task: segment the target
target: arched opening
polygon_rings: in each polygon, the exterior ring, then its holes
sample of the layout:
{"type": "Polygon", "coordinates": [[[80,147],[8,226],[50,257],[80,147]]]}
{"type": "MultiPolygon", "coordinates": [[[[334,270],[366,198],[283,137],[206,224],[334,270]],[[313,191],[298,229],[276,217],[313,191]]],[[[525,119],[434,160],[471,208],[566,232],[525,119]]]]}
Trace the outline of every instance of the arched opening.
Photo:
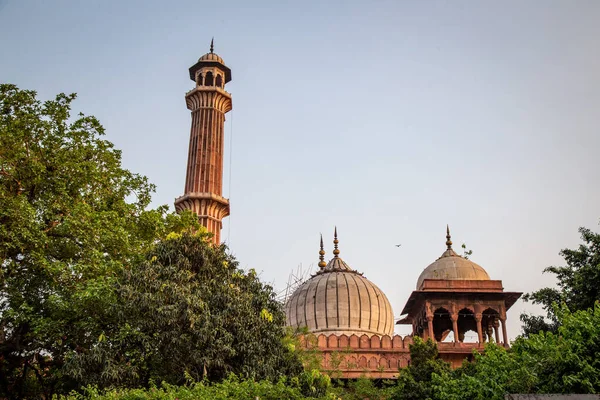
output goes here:
{"type": "Polygon", "coordinates": [[[221,87],[222,89],[223,85],[223,80],[221,75],[219,73],[216,78],[216,85],[217,87],[221,87]]]}
{"type": "Polygon", "coordinates": [[[484,342],[499,342],[499,312],[491,308],[487,308],[482,314],[482,333],[484,342]]]}
{"type": "Polygon", "coordinates": [[[214,82],[213,81],[213,78],[214,80],[212,72],[207,72],[204,80],[205,86],[213,86],[214,82]]]}
{"type": "Polygon", "coordinates": [[[477,328],[477,324],[475,318],[474,312],[467,308],[462,308],[458,313],[457,328],[458,326],[458,342],[473,343],[478,341],[477,328]],[[474,341],[472,341],[473,337],[471,332],[474,332],[474,341]],[[469,333],[467,336],[467,331],[469,333]]]}
{"type": "Polygon", "coordinates": [[[198,86],[202,86],[203,84],[203,78],[202,74],[199,73],[197,76],[197,84],[198,86]]]}
{"type": "Polygon", "coordinates": [[[433,322],[433,331],[435,340],[439,342],[443,342],[452,330],[452,323],[450,318],[450,314],[448,310],[442,307],[440,307],[434,311],[433,322]]]}
{"type": "Polygon", "coordinates": [[[466,343],[479,343],[477,331],[473,330],[468,330],[462,333],[462,338],[461,342],[466,343]]]}

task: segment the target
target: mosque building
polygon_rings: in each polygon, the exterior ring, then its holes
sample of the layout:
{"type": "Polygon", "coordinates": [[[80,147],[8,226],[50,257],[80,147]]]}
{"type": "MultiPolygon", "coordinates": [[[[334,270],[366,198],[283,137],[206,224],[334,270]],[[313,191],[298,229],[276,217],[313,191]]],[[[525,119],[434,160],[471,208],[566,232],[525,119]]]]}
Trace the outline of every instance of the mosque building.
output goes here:
{"type": "MultiPolygon", "coordinates": [[[[376,378],[396,378],[399,368],[408,366],[410,359],[409,347],[415,336],[436,341],[441,358],[456,368],[472,355],[472,350],[481,350],[486,342],[494,342],[509,347],[506,325],[506,313],[523,293],[505,292],[501,281],[491,279],[485,269],[467,258],[459,255],[453,250],[449,227],[446,232],[446,248],[438,259],[424,269],[401,312],[402,318],[395,320],[392,305],[381,289],[340,257],[339,239],[335,228],[333,258],[326,263],[322,237],[320,245],[318,271],[298,287],[285,302],[287,326],[308,331],[311,335],[305,335],[307,346],[316,346],[321,353],[323,369],[336,372],[340,378],[357,378],[361,376],[376,378]],[[412,325],[412,334],[402,337],[393,333],[396,324],[412,325]],[[465,342],[465,332],[477,332],[477,341],[470,343],[465,342]],[[315,339],[312,344],[307,341],[309,336],[315,339]]],[[[224,133],[225,114],[233,108],[231,96],[224,87],[231,79],[231,71],[215,52],[211,41],[210,52],[202,56],[188,71],[196,86],[184,96],[192,117],[187,169],[184,194],[175,200],[176,211],[188,209],[197,214],[200,222],[213,236],[213,244],[219,245],[223,218],[230,214],[229,200],[222,196],[224,133]]]]}

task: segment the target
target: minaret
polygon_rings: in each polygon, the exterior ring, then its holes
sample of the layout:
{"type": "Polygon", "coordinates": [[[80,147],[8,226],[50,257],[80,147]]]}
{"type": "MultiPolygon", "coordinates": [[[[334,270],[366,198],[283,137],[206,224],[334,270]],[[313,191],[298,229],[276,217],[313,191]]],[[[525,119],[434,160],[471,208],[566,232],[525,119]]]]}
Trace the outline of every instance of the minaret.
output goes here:
{"type": "Polygon", "coordinates": [[[230,211],[229,200],[222,196],[224,140],[224,130],[225,114],[232,109],[231,95],[224,90],[225,84],[231,80],[231,71],[225,64],[222,58],[214,52],[213,40],[211,41],[210,52],[204,55],[189,69],[190,77],[195,83],[195,87],[185,95],[187,107],[191,112],[192,117],[187,170],[184,195],[175,200],[175,207],[177,211],[190,210],[197,214],[200,222],[213,235],[213,243],[219,246],[223,218],[229,215],[230,211]]]}

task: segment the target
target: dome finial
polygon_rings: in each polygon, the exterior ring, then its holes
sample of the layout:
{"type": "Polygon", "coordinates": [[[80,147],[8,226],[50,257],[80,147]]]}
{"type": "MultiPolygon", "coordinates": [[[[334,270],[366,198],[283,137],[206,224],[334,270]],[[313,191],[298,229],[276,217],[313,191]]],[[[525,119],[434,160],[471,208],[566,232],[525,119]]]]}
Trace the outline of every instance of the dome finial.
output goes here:
{"type": "Polygon", "coordinates": [[[214,36],[211,40],[210,49],[210,53],[213,53],[214,51],[214,36]]]}
{"type": "Polygon", "coordinates": [[[449,229],[449,225],[447,225],[447,233],[446,237],[447,241],[446,240],[447,249],[450,250],[452,249],[452,244],[451,237],[449,229]]]}
{"type": "Polygon", "coordinates": [[[322,270],[326,267],[326,263],[324,260],[325,250],[324,252],[323,238],[321,233],[320,243],[319,260],[320,260],[318,264],[319,268],[322,270]]]}
{"type": "Polygon", "coordinates": [[[334,230],[334,239],[333,244],[334,242],[334,249],[333,253],[335,258],[338,258],[340,252],[338,248],[338,244],[339,242],[337,236],[337,225],[334,230]]]}

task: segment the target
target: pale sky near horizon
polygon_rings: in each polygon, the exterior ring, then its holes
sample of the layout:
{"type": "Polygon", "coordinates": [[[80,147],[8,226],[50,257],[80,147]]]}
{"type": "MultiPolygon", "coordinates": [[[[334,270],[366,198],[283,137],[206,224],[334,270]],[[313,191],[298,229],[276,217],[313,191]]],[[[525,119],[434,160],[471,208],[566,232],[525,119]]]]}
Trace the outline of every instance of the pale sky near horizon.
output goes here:
{"type": "MultiPolygon", "coordinates": [[[[450,224],[456,251],[464,241],[473,252],[471,259],[484,267],[493,279],[501,279],[506,290],[528,292],[554,283],[553,277],[541,273],[546,266],[563,264],[559,249],[579,245],[578,227],[585,226],[597,231],[600,218],[600,1],[293,1],[66,1],[0,0],[0,81],[36,90],[44,100],[60,92],[78,92],[75,111],[97,116],[106,128],[106,138],[123,150],[123,166],[148,177],[157,187],[153,205],[170,204],[183,192],[191,120],[183,94],[194,87],[187,70],[207,49],[214,35],[215,50],[232,70],[233,79],[226,88],[233,95],[233,111],[227,115],[224,194],[231,199],[231,216],[225,221],[222,235],[244,268],[255,268],[264,280],[282,290],[292,269],[317,269],[319,232],[323,233],[329,255],[334,225],[339,229],[341,257],[385,291],[398,318],[422,270],[444,252],[445,224],[450,224]]],[[[508,330],[512,338],[520,332],[519,313],[540,310],[520,301],[509,311],[508,330]]]]}

